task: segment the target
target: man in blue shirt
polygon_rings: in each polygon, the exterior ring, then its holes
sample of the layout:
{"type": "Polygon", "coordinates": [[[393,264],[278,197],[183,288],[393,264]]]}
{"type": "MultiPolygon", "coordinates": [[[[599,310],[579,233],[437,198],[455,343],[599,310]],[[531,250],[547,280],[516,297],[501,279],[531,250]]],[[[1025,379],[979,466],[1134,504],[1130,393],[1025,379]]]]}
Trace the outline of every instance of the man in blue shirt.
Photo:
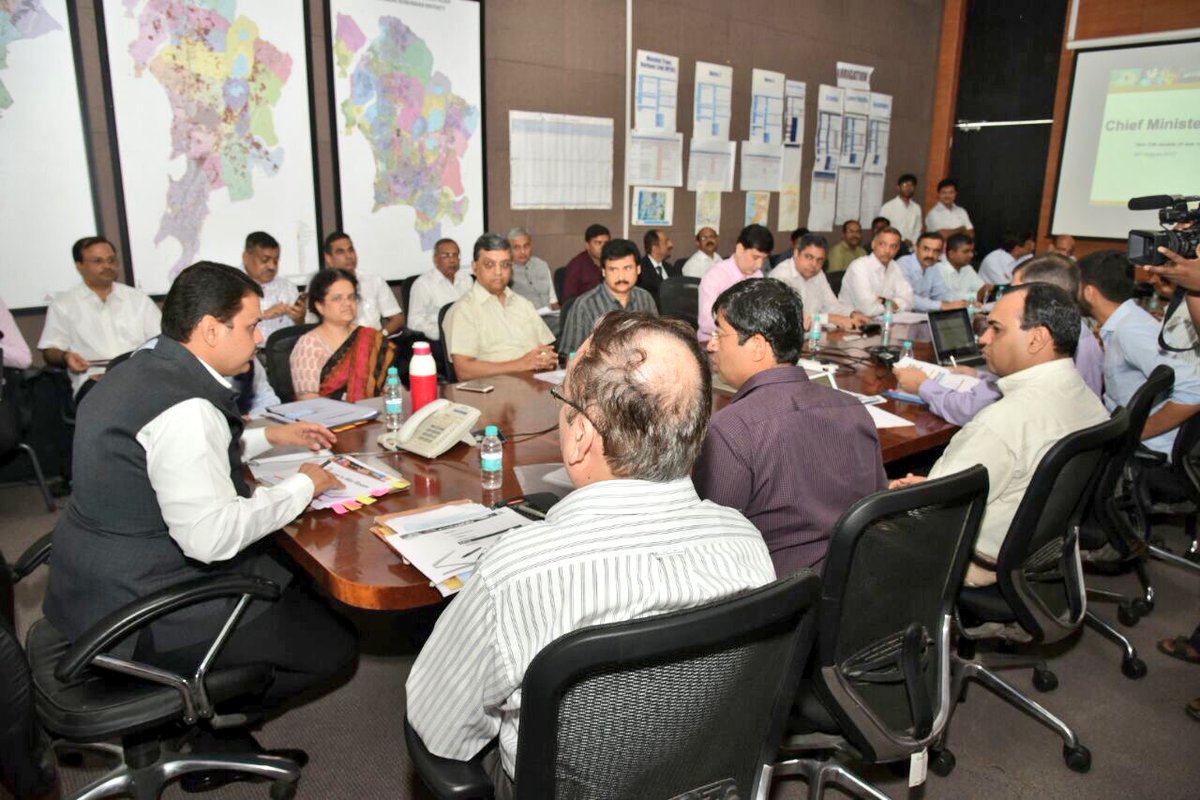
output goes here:
{"type": "Polygon", "coordinates": [[[920,235],[916,244],[916,251],[897,260],[914,292],[913,310],[919,312],[964,308],[967,304],[965,300],[955,299],[954,293],[946,285],[940,269],[937,266],[942,254],[943,241],[941,235],[935,232],[927,232],[920,235]]]}
{"type": "Polygon", "coordinates": [[[1175,375],[1174,387],[1169,397],[1154,408],[1141,434],[1145,446],[1170,457],[1178,427],[1200,409],[1200,370],[1195,362],[1162,350],[1158,345],[1159,322],[1135,303],[1131,263],[1121,251],[1094,252],[1080,260],[1081,300],[1085,312],[1100,324],[1100,335],[1104,345],[1104,403],[1110,409],[1127,404],[1134,393],[1158,365],[1164,364],[1173,368],[1175,375]]]}

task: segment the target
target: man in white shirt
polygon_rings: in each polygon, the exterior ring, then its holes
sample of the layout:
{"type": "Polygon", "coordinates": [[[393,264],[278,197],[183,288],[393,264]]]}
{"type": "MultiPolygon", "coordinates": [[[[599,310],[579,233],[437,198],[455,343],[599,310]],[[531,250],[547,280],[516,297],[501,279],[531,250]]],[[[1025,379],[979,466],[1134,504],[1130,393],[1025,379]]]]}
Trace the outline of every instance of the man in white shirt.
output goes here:
{"type": "MultiPolygon", "coordinates": [[[[358,309],[357,324],[382,330],[387,335],[394,334],[404,327],[405,317],[393,291],[384,278],[372,272],[357,270],[358,261],[357,254],[350,236],[342,231],[334,231],[325,237],[323,248],[324,265],[328,268],[340,268],[355,274],[358,281],[358,309]]],[[[311,321],[317,321],[313,314],[311,321]]]]}
{"type": "Polygon", "coordinates": [[[889,219],[892,226],[900,231],[903,246],[912,249],[922,231],[922,210],[919,204],[913,199],[917,185],[917,179],[915,175],[907,173],[900,176],[897,182],[898,192],[897,196],[882,205],[879,214],[889,219]]]}
{"type": "Polygon", "coordinates": [[[1001,246],[988,254],[981,263],[979,277],[990,286],[1012,284],[1012,273],[1017,264],[1032,255],[1036,246],[1031,232],[1022,232],[1006,231],[1002,239],[1001,246]]]}
{"type": "Polygon", "coordinates": [[[699,499],[688,475],[703,443],[711,411],[710,373],[689,326],[677,320],[655,318],[641,313],[606,314],[569,364],[564,384],[553,392],[561,404],[558,426],[562,461],[576,489],[551,509],[545,519],[506,534],[481,557],[470,580],[442,615],[410,671],[406,685],[408,722],[435,756],[463,760],[475,757],[498,735],[500,746],[483,757],[500,799],[512,796],[524,673],[536,654],[553,640],[577,628],[681,610],[773,581],[775,573],[762,534],[739,512],[699,499]]]}
{"type": "Polygon", "coordinates": [[[530,301],[539,311],[543,309],[558,310],[560,306],[553,281],[553,277],[548,263],[531,252],[533,247],[530,233],[525,228],[515,227],[509,230],[507,237],[512,248],[513,258],[513,273],[511,288],[516,292],[530,301]]]}
{"type": "Polygon", "coordinates": [[[104,375],[107,361],[131,351],[159,333],[161,316],[158,307],[143,292],[118,281],[119,268],[114,247],[107,239],[97,236],[78,240],[72,247],[73,258],[83,281],[81,285],[57,294],[49,306],[41,337],[37,345],[47,364],[65,367],[69,373],[73,393],[81,399],[80,391],[90,379],[96,380],[104,375]]]}
{"type": "Polygon", "coordinates": [[[925,219],[925,230],[941,233],[944,241],[959,233],[974,237],[974,227],[966,210],[956,204],[958,183],[952,178],[946,178],[938,183],[938,202],[928,212],[925,219]]]}
{"type": "Polygon", "coordinates": [[[1076,244],[1074,237],[1069,234],[1060,234],[1053,237],[1047,252],[1058,254],[1075,262],[1074,252],[1076,244]]]}
{"type": "MultiPolygon", "coordinates": [[[[54,566],[43,605],[47,620],[68,639],[74,639],[105,616],[134,600],[182,583],[225,575],[251,575],[268,578],[284,588],[277,602],[252,601],[216,659],[216,665],[270,664],[273,680],[253,705],[269,708],[331,679],[355,658],[354,634],[321,601],[292,581],[292,573],[270,551],[269,535],[302,513],[314,496],[342,484],[313,463],[302,465],[298,474],[252,492],[244,479],[242,461],[274,446],[331,447],[336,437],[322,425],[303,423],[244,430],[228,378],[246,371],[260,343],[261,288],[240,270],[203,261],[180,272],[164,302],[163,332],[154,348],[135,353],[92,391],[76,418],[73,498],[53,530],[54,566]]],[[[232,610],[231,600],[183,608],[149,625],[148,633],[118,645],[118,654],[185,674],[193,672],[232,610]]],[[[256,747],[247,733],[245,747],[256,747]]]]}
{"type": "Polygon", "coordinates": [[[894,228],[886,227],[872,238],[872,253],[851,262],[844,277],[839,297],[842,303],[869,317],[878,317],[885,313],[887,304],[895,310],[906,311],[912,309],[914,301],[913,290],[895,258],[900,246],[900,233],[894,228]]]}
{"type": "Polygon", "coordinates": [[[712,266],[721,260],[717,251],[719,246],[719,235],[713,228],[705,226],[696,233],[697,251],[690,256],[682,268],[682,275],[687,277],[702,278],[712,266]]]}
{"type": "Polygon", "coordinates": [[[857,329],[861,323],[869,322],[869,318],[840,301],[833,291],[823,270],[828,247],[827,240],[822,236],[810,233],[801,236],[796,241],[792,258],[780,262],[771,273],[770,277],[781,281],[793,289],[801,298],[804,310],[806,330],[811,327],[815,320],[824,316],[827,321],[843,329],[857,329]]]}
{"type": "Polygon", "coordinates": [[[974,239],[964,234],[956,234],[946,241],[945,254],[937,266],[940,271],[944,283],[953,297],[969,301],[983,302],[985,285],[971,264],[975,254],[974,239]]]}
{"type": "MultiPolygon", "coordinates": [[[[1047,451],[1064,436],[1107,420],[1109,415],[1095,393],[1086,384],[1072,361],[1081,331],[1080,314],[1075,300],[1059,287],[1043,283],[1031,283],[1013,289],[999,300],[988,318],[988,327],[980,342],[990,370],[1000,376],[997,385],[1003,396],[982,410],[955,435],[928,475],[930,479],[948,476],[980,463],[987,468],[989,481],[988,498],[966,584],[981,587],[995,583],[995,561],[1035,469],[1047,451]]],[[[893,488],[925,480],[912,474],[889,484],[893,488]]]]}
{"type": "Polygon", "coordinates": [[[421,275],[412,285],[409,298],[409,328],[422,334],[433,342],[439,342],[438,313],[443,306],[454,303],[471,289],[473,282],[471,273],[460,269],[460,248],[454,240],[445,237],[436,243],[433,255],[434,268],[421,275]]]}
{"type": "Polygon", "coordinates": [[[258,326],[264,341],[275,331],[304,322],[305,305],[295,284],[278,274],[281,248],[278,241],[268,233],[261,231],[253,231],[246,237],[242,259],[244,271],[259,285],[263,292],[262,306],[264,315],[258,326]]]}

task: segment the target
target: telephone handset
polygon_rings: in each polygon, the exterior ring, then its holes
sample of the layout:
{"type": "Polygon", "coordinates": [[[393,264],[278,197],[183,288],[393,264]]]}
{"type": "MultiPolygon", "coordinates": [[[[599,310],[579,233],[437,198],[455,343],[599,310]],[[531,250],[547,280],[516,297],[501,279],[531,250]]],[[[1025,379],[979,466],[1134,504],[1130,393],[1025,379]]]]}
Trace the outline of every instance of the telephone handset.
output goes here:
{"type": "Polygon", "coordinates": [[[437,457],[460,442],[475,445],[475,438],[470,434],[481,414],[480,410],[469,406],[452,402],[446,399],[438,399],[429,403],[411,416],[398,431],[378,436],[378,444],[388,450],[405,450],[430,459],[437,457]]]}

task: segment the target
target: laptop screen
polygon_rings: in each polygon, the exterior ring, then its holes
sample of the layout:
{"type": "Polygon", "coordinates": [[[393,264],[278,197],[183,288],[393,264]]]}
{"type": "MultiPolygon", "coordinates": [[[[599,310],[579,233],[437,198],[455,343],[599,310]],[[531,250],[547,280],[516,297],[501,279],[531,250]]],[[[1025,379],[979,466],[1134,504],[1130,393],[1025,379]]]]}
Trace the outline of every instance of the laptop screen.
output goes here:
{"type": "Polygon", "coordinates": [[[978,356],[980,352],[976,343],[968,312],[964,309],[929,312],[929,319],[934,347],[939,363],[946,362],[951,355],[960,360],[966,357],[978,356]]]}

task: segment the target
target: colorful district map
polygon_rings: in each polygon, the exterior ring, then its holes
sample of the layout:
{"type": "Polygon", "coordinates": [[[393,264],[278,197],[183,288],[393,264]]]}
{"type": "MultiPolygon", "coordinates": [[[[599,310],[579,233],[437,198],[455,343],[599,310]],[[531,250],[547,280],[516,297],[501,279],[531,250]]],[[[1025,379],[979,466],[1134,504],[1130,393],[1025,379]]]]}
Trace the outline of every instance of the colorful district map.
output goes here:
{"type": "Polygon", "coordinates": [[[370,145],[375,165],[373,210],[396,205],[411,206],[415,212],[415,227],[423,250],[431,250],[442,234],[442,221],[461,224],[469,203],[462,181],[462,159],[479,124],[479,108],[453,92],[447,75],[434,70],[434,56],[428,45],[398,18],[386,16],[379,19],[379,35],[369,43],[362,29],[349,15],[338,13],[333,47],[340,78],[349,74],[350,93],[341,106],[346,132],[359,131],[370,145]]]}
{"type": "MultiPolygon", "coordinates": [[[[0,0],[0,73],[7,68],[8,50],[10,44],[22,40],[35,38],[54,31],[61,30],[61,25],[50,16],[39,0],[0,0]]],[[[14,99],[0,79],[0,114],[13,105],[14,99]]]]}
{"type": "MultiPolygon", "coordinates": [[[[187,159],[183,177],[170,180],[164,210],[154,244],[174,237],[183,250],[170,271],[171,279],[196,260],[202,227],[209,213],[209,198],[213,192],[225,187],[232,202],[254,197],[253,168],[270,177],[278,173],[285,155],[275,131],[274,109],[292,72],[293,58],[260,36],[257,23],[236,13],[237,0],[148,0],[138,15],[139,34],[129,47],[136,77],[143,77],[146,70],[160,83],[171,107],[171,158],[187,159]]],[[[141,0],[125,0],[126,11],[132,14],[141,0]]]]}

